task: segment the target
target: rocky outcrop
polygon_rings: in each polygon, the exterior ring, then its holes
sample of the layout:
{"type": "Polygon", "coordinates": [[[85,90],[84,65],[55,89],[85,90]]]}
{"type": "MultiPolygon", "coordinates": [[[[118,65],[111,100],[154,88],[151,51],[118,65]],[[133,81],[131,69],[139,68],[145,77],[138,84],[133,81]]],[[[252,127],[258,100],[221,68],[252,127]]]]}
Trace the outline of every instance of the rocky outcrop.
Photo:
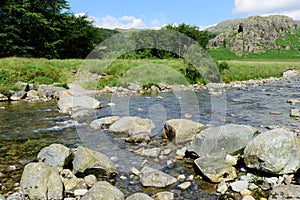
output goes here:
{"type": "Polygon", "coordinates": [[[165,122],[162,134],[163,137],[177,144],[178,143],[185,143],[190,141],[194,139],[197,133],[199,133],[204,127],[204,125],[190,120],[182,119],[173,119],[165,122]]]}
{"type": "Polygon", "coordinates": [[[295,173],[298,169],[300,165],[300,148],[299,146],[300,140],[295,133],[286,130],[281,128],[271,130],[263,133],[254,138],[253,140],[248,143],[244,151],[244,158],[246,165],[250,168],[254,168],[263,171],[276,174],[280,174],[295,173]]]}
{"type": "Polygon", "coordinates": [[[231,31],[219,34],[217,37],[209,41],[209,46],[213,47],[217,47],[224,46],[234,52],[238,55],[242,55],[246,53],[254,52],[255,53],[259,52],[263,52],[267,50],[276,48],[279,49],[289,49],[293,47],[287,46],[275,43],[278,38],[284,38],[288,34],[297,34],[297,23],[291,18],[286,16],[274,15],[266,17],[254,16],[245,19],[235,28],[231,31]]]}

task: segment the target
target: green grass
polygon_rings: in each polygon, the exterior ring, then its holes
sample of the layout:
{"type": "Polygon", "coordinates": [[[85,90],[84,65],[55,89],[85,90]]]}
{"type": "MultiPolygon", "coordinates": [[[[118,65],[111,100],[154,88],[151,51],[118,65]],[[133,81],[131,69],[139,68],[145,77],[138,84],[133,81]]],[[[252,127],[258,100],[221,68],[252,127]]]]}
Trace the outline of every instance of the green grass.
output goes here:
{"type": "MultiPolygon", "coordinates": [[[[92,89],[96,88],[100,89],[106,86],[125,86],[131,82],[136,82],[142,85],[161,83],[174,84],[189,84],[186,73],[187,63],[182,59],[121,59],[113,61],[107,60],[83,60],[77,59],[57,60],[18,58],[2,58],[0,61],[0,91],[17,90],[15,83],[21,81],[29,83],[44,84],[52,84],[67,87],[66,83],[74,81],[76,77],[72,71],[77,70],[87,69],[92,73],[103,76],[98,81],[85,84],[92,89]]],[[[300,70],[300,51],[272,51],[261,54],[254,54],[241,58],[236,56],[224,48],[210,50],[208,51],[215,61],[225,61],[229,68],[222,71],[222,81],[227,82],[274,77],[280,77],[285,70],[292,69],[296,69],[300,70]]]]}
{"type": "Polygon", "coordinates": [[[70,71],[79,69],[82,64],[83,60],[70,60],[72,59],[66,60],[50,60],[44,59],[22,58],[18,58],[12,57],[14,58],[4,58],[0,59],[0,86],[8,88],[13,87],[16,82],[21,81],[29,83],[43,84],[64,83],[71,81],[75,78],[70,71]]]}

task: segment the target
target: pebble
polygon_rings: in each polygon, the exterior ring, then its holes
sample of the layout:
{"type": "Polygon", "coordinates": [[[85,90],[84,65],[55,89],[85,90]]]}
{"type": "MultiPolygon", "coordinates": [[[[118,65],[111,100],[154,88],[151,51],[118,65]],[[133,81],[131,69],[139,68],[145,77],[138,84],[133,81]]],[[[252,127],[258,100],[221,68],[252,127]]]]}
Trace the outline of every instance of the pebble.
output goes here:
{"type": "Polygon", "coordinates": [[[248,188],[248,182],[246,181],[237,181],[230,184],[232,190],[236,192],[241,192],[243,190],[248,188]]]}
{"type": "Polygon", "coordinates": [[[180,174],[179,176],[178,174],[177,180],[180,182],[184,182],[186,178],[184,174],[180,174]]]}
{"type": "Polygon", "coordinates": [[[115,103],[114,103],[110,102],[112,103],[107,103],[108,108],[109,107],[111,107],[115,106],[115,103]]]}
{"type": "Polygon", "coordinates": [[[183,156],[184,158],[185,154],[185,153],[187,149],[188,148],[184,147],[183,148],[176,150],[176,155],[179,156],[183,156]]]}
{"type": "Polygon", "coordinates": [[[120,159],[119,158],[115,156],[114,156],[110,158],[112,161],[116,161],[120,159]]]}
{"type": "Polygon", "coordinates": [[[222,183],[218,184],[217,188],[217,192],[222,193],[220,194],[225,194],[228,189],[228,187],[226,183],[227,182],[220,182],[222,183]]]}
{"type": "Polygon", "coordinates": [[[249,190],[247,189],[243,189],[245,190],[240,191],[241,196],[245,197],[246,196],[250,195],[253,193],[249,190]]]}
{"type": "Polygon", "coordinates": [[[185,180],[193,181],[194,179],[194,175],[192,175],[188,176],[189,177],[185,180]]]}
{"type": "Polygon", "coordinates": [[[187,113],[185,113],[184,117],[188,119],[192,118],[193,116],[191,114],[187,113]]]}
{"type": "Polygon", "coordinates": [[[88,191],[87,189],[77,189],[75,190],[74,191],[74,196],[81,196],[85,195],[88,191]]]}
{"type": "Polygon", "coordinates": [[[122,175],[120,177],[121,180],[127,180],[127,177],[122,175]]]}
{"type": "Polygon", "coordinates": [[[254,190],[259,188],[256,184],[252,183],[251,182],[248,188],[251,190],[254,190]]]}
{"type": "Polygon", "coordinates": [[[163,152],[164,155],[169,155],[170,154],[172,150],[170,149],[165,149],[163,152]]]}
{"type": "Polygon", "coordinates": [[[154,199],[157,200],[173,200],[174,198],[174,193],[170,192],[158,192],[160,193],[156,193],[154,196],[154,199]]]}
{"type": "Polygon", "coordinates": [[[141,155],[144,156],[148,157],[157,158],[159,155],[161,150],[159,149],[161,148],[152,148],[150,149],[146,149],[142,150],[141,155]]]}
{"type": "Polygon", "coordinates": [[[84,179],[85,184],[90,187],[94,185],[97,181],[97,180],[96,176],[95,176],[91,174],[92,175],[85,176],[84,179]]]}
{"type": "Polygon", "coordinates": [[[131,170],[131,172],[135,175],[139,176],[141,172],[137,169],[134,167],[132,167],[131,170]]]}
{"type": "Polygon", "coordinates": [[[227,154],[225,158],[226,162],[227,163],[233,166],[237,164],[238,160],[238,156],[232,156],[228,154],[227,154]]]}
{"type": "Polygon", "coordinates": [[[9,171],[13,171],[17,169],[18,168],[14,165],[9,165],[11,166],[8,166],[7,170],[9,171]]]}
{"type": "Polygon", "coordinates": [[[249,195],[245,196],[241,199],[244,200],[255,200],[255,198],[253,196],[249,195]]]}
{"type": "Polygon", "coordinates": [[[186,190],[191,186],[191,182],[183,182],[185,183],[180,183],[182,184],[178,185],[178,188],[182,190],[186,190]]]}

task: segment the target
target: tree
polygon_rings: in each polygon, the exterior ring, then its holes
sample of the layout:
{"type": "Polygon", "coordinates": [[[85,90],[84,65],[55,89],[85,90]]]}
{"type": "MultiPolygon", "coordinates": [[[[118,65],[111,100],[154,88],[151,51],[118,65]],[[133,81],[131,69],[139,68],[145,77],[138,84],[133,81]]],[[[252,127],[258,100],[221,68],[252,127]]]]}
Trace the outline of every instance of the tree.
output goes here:
{"type": "Polygon", "coordinates": [[[1,0],[0,5],[1,10],[0,14],[0,57],[14,56],[27,57],[63,58],[83,58],[99,43],[104,39],[99,28],[94,27],[92,23],[87,16],[80,16],[78,17],[71,13],[67,0],[1,0]]]}

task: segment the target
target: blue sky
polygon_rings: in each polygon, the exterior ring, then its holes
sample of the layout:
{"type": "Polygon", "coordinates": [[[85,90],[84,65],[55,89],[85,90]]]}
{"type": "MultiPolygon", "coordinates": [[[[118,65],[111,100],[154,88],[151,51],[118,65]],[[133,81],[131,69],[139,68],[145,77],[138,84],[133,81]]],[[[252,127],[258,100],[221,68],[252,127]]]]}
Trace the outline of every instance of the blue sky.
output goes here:
{"type": "Polygon", "coordinates": [[[256,15],[283,14],[291,17],[295,19],[300,19],[300,0],[210,0],[206,1],[202,0],[188,0],[184,1],[174,0],[110,0],[103,1],[95,0],[69,0],[72,12],[76,14],[86,14],[92,18],[97,26],[107,28],[157,28],[169,23],[174,23],[178,24],[183,22],[191,25],[195,25],[201,28],[209,26],[225,20],[256,15]]]}

